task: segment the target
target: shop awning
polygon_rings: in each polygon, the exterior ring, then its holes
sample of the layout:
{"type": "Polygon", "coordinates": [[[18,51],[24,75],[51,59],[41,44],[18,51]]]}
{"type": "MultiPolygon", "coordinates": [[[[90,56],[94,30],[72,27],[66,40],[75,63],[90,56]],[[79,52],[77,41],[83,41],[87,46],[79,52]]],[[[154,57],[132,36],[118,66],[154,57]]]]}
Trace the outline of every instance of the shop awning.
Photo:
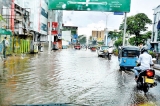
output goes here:
{"type": "Polygon", "coordinates": [[[4,29],[0,28],[0,35],[12,35],[12,32],[6,29],[4,29]]]}

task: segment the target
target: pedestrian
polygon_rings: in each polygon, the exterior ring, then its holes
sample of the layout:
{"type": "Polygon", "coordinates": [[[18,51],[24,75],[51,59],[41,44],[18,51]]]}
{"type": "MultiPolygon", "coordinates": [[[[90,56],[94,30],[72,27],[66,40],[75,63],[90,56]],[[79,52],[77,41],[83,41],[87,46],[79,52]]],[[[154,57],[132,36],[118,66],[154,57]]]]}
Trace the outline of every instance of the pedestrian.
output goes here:
{"type": "Polygon", "coordinates": [[[87,44],[86,46],[86,51],[87,49],[87,44]]]}
{"type": "Polygon", "coordinates": [[[7,48],[9,45],[9,41],[8,43],[7,37],[4,37],[4,40],[2,41],[3,43],[3,57],[6,58],[6,54],[7,48]]]}

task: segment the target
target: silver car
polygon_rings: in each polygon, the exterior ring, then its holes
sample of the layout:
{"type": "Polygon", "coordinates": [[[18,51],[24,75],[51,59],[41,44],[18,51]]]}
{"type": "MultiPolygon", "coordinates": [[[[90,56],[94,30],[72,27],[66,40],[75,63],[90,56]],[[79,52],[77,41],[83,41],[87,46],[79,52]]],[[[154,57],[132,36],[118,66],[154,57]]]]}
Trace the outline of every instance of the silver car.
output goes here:
{"type": "Polygon", "coordinates": [[[97,51],[98,55],[98,57],[103,57],[107,56],[107,57],[111,55],[108,55],[113,53],[113,48],[110,46],[102,46],[100,47],[99,47],[97,51]]]}

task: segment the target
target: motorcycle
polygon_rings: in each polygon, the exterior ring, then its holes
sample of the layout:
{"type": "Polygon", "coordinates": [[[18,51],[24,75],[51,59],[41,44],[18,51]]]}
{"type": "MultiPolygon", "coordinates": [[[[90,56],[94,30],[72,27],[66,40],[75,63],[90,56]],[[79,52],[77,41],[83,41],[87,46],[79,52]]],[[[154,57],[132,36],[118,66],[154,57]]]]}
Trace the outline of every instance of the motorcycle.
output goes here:
{"type": "Polygon", "coordinates": [[[153,88],[153,87],[157,86],[157,82],[155,82],[155,70],[153,69],[147,69],[141,72],[139,72],[139,76],[136,82],[137,84],[137,88],[143,91],[145,92],[143,93],[147,93],[149,89],[149,88],[153,88]]]}

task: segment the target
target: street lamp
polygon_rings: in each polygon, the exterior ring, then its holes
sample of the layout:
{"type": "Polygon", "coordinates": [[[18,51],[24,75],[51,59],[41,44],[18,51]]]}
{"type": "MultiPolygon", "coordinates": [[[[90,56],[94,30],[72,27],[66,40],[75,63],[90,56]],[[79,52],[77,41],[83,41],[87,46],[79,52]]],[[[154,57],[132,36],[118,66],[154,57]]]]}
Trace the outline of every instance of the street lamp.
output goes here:
{"type": "Polygon", "coordinates": [[[108,31],[107,26],[108,16],[114,13],[111,13],[107,14],[103,12],[106,16],[106,25],[105,34],[106,32],[105,41],[104,39],[106,47],[108,44],[107,39],[108,41],[108,31]]]}

